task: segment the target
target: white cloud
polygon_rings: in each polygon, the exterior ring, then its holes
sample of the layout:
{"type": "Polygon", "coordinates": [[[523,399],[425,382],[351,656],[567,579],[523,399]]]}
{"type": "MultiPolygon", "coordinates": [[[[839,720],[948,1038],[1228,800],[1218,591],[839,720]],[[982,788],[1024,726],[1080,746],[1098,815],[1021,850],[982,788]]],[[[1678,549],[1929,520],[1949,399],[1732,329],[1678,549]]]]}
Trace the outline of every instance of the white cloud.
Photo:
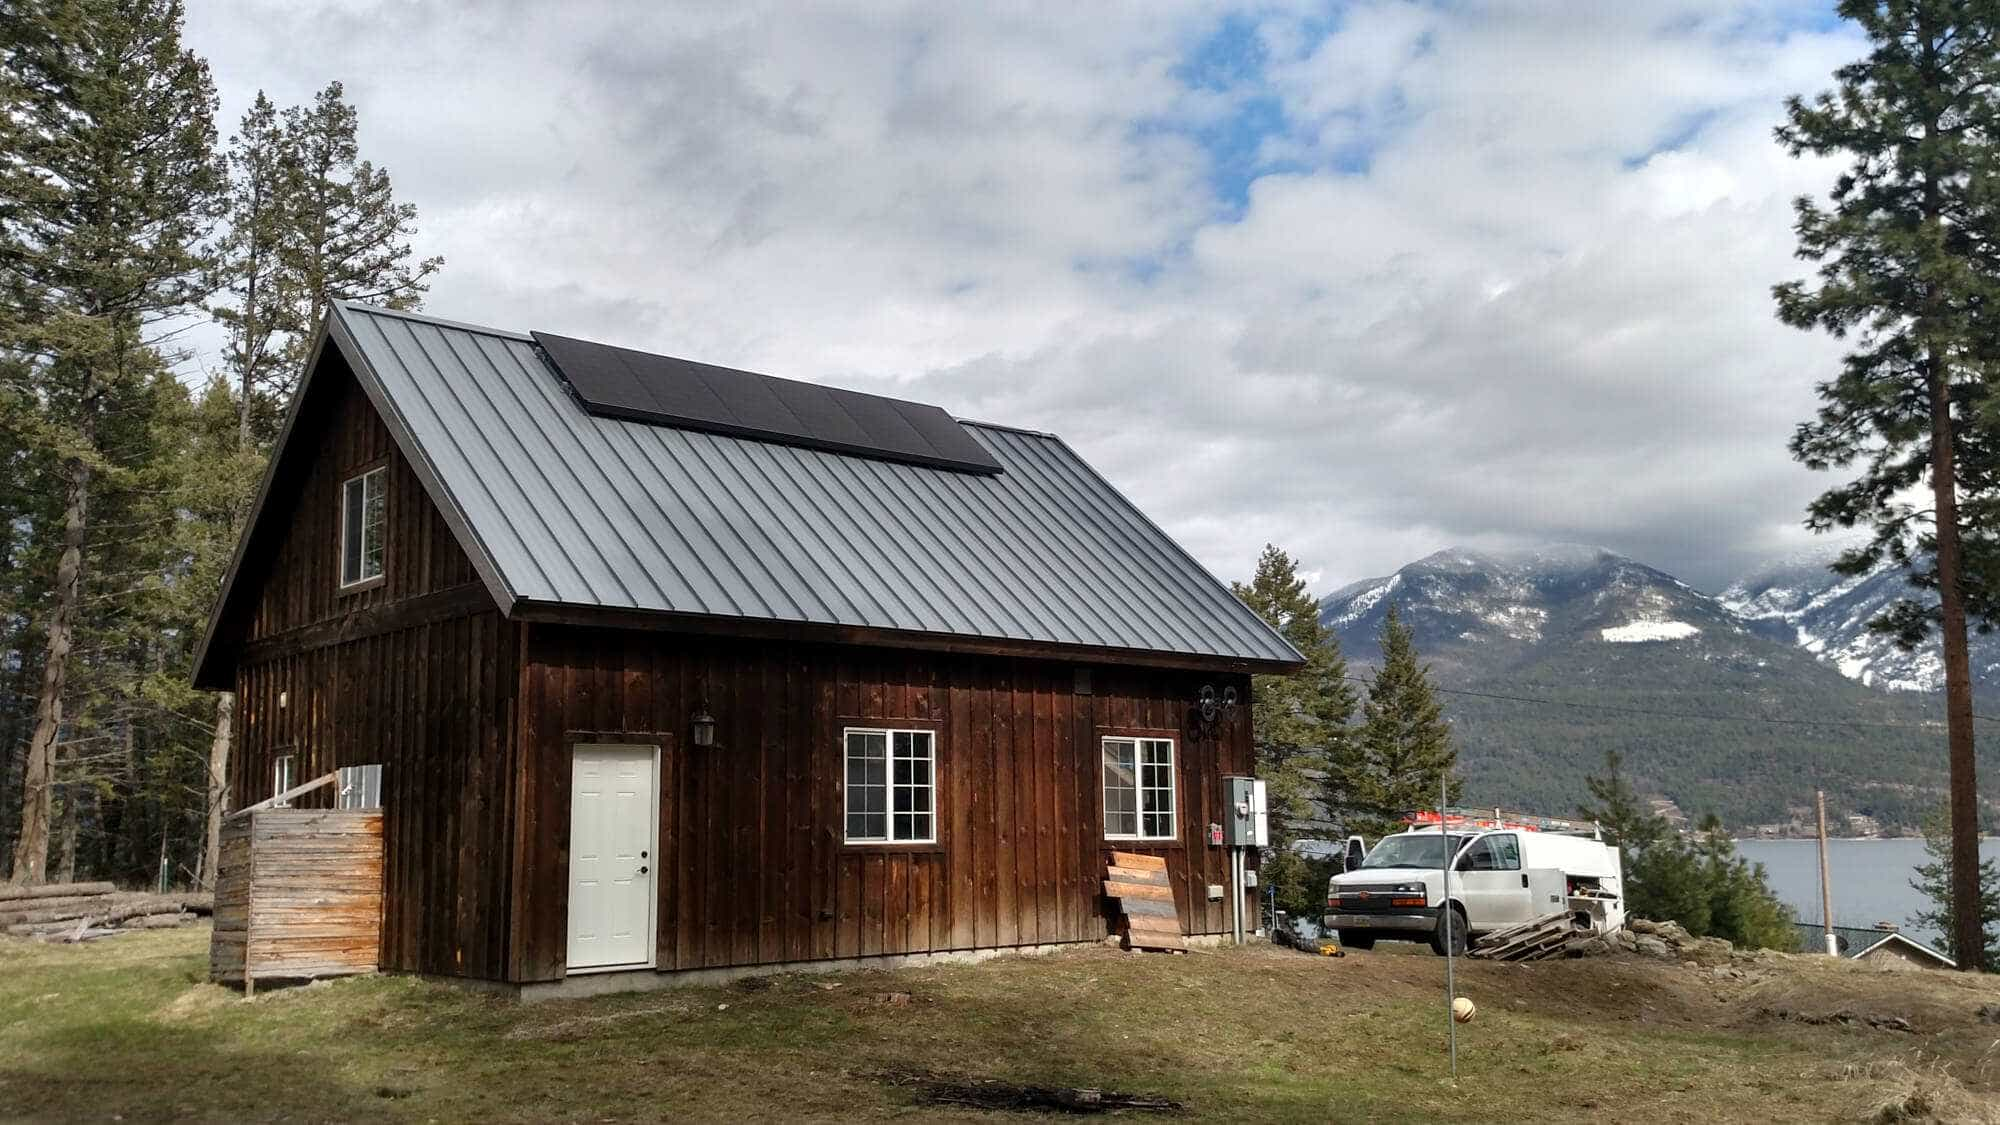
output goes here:
{"type": "Polygon", "coordinates": [[[1787,159],[1769,140],[1784,94],[1818,89],[1858,45],[1843,29],[1815,30],[1790,6],[1496,4],[1357,4],[1334,21],[1269,5],[1250,9],[1265,64],[1228,87],[1190,88],[1180,69],[1222,22],[1211,8],[1162,3],[993,9],[969,5],[405,6],[200,5],[191,14],[191,43],[213,61],[231,122],[260,86],[287,103],[338,77],[362,110],[363,144],[421,209],[422,251],[447,255],[430,307],[452,318],[574,333],[787,375],[904,391],[966,415],[1060,431],[1220,574],[1244,574],[1266,539],[1288,546],[1332,587],[1443,546],[1549,539],[1599,541],[1711,585],[1749,556],[1792,543],[1802,503],[1822,484],[1790,463],[1783,445],[1836,352],[1772,317],[1768,286],[1804,271],[1791,257],[1789,198],[1829,182],[1829,167],[1787,159]],[[1262,97],[1282,108],[1284,128],[1249,138],[1268,165],[1237,208],[1211,160],[1243,106],[1262,97]]]}

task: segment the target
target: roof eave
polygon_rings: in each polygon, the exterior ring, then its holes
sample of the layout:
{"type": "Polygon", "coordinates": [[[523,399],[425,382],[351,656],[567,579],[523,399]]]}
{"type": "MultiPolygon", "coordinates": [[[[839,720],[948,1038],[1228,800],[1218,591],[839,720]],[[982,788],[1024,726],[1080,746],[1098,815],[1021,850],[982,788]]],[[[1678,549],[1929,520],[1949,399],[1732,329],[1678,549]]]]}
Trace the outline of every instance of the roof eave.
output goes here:
{"type": "Polygon", "coordinates": [[[1225,655],[1148,650],[824,623],[686,613],[519,599],[508,615],[515,620],[593,627],[664,631],[960,653],[1046,659],[1076,663],[1113,664],[1198,671],[1251,674],[1296,672],[1305,662],[1225,655]]]}

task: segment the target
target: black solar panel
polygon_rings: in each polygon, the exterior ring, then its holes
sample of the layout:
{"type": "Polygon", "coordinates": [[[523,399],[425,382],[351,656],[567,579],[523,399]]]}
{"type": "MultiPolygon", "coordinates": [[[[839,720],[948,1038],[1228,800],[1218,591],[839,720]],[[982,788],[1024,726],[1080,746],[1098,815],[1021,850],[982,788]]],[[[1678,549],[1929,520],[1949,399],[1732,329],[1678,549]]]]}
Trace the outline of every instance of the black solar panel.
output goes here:
{"type": "Polygon", "coordinates": [[[941,408],[536,332],[532,336],[588,411],[598,415],[967,472],[997,474],[1001,465],[941,408]]]}

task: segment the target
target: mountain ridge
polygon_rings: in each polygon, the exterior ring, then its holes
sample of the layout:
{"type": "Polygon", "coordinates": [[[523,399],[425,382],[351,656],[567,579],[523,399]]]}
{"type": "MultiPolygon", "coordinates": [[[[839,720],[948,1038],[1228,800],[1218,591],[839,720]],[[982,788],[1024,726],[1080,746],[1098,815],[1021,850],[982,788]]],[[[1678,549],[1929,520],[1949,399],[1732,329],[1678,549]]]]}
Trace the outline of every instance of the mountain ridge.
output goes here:
{"type": "Polygon", "coordinates": [[[1799,563],[1781,581],[1733,583],[1734,597],[1704,593],[1669,573],[1601,546],[1557,544],[1511,552],[1448,547],[1385,575],[1348,584],[1322,600],[1320,614],[1358,665],[1376,660],[1376,635],[1389,604],[1396,604],[1442,689],[1460,740],[1468,801],[1567,813],[1588,798],[1582,777],[1602,770],[1605,751],[1618,751],[1642,788],[1696,815],[1713,810],[1735,829],[1789,831],[1810,806],[1814,785],[1824,785],[1839,817],[1854,816],[1856,828],[1909,829],[1943,798],[1940,710],[1926,694],[1880,690],[1837,662],[1848,641],[1816,617],[1805,632],[1782,616],[1809,585],[1799,563]],[[1800,641],[1802,634],[1822,642],[1816,650],[1800,641]]]}

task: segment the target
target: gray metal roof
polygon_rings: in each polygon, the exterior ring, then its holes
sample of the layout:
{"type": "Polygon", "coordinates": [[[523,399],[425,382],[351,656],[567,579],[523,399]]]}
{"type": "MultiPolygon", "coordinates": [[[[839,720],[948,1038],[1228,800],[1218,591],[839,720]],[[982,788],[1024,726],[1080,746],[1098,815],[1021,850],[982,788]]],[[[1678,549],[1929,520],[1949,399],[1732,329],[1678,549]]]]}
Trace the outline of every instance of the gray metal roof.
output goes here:
{"type": "Polygon", "coordinates": [[[969,422],[964,427],[1003,467],[998,475],[977,475],[591,415],[569,395],[530,337],[351,304],[337,305],[329,329],[427,477],[509,611],[522,602],[840,626],[1256,662],[1296,662],[1299,654],[1055,436],[969,422]]]}

